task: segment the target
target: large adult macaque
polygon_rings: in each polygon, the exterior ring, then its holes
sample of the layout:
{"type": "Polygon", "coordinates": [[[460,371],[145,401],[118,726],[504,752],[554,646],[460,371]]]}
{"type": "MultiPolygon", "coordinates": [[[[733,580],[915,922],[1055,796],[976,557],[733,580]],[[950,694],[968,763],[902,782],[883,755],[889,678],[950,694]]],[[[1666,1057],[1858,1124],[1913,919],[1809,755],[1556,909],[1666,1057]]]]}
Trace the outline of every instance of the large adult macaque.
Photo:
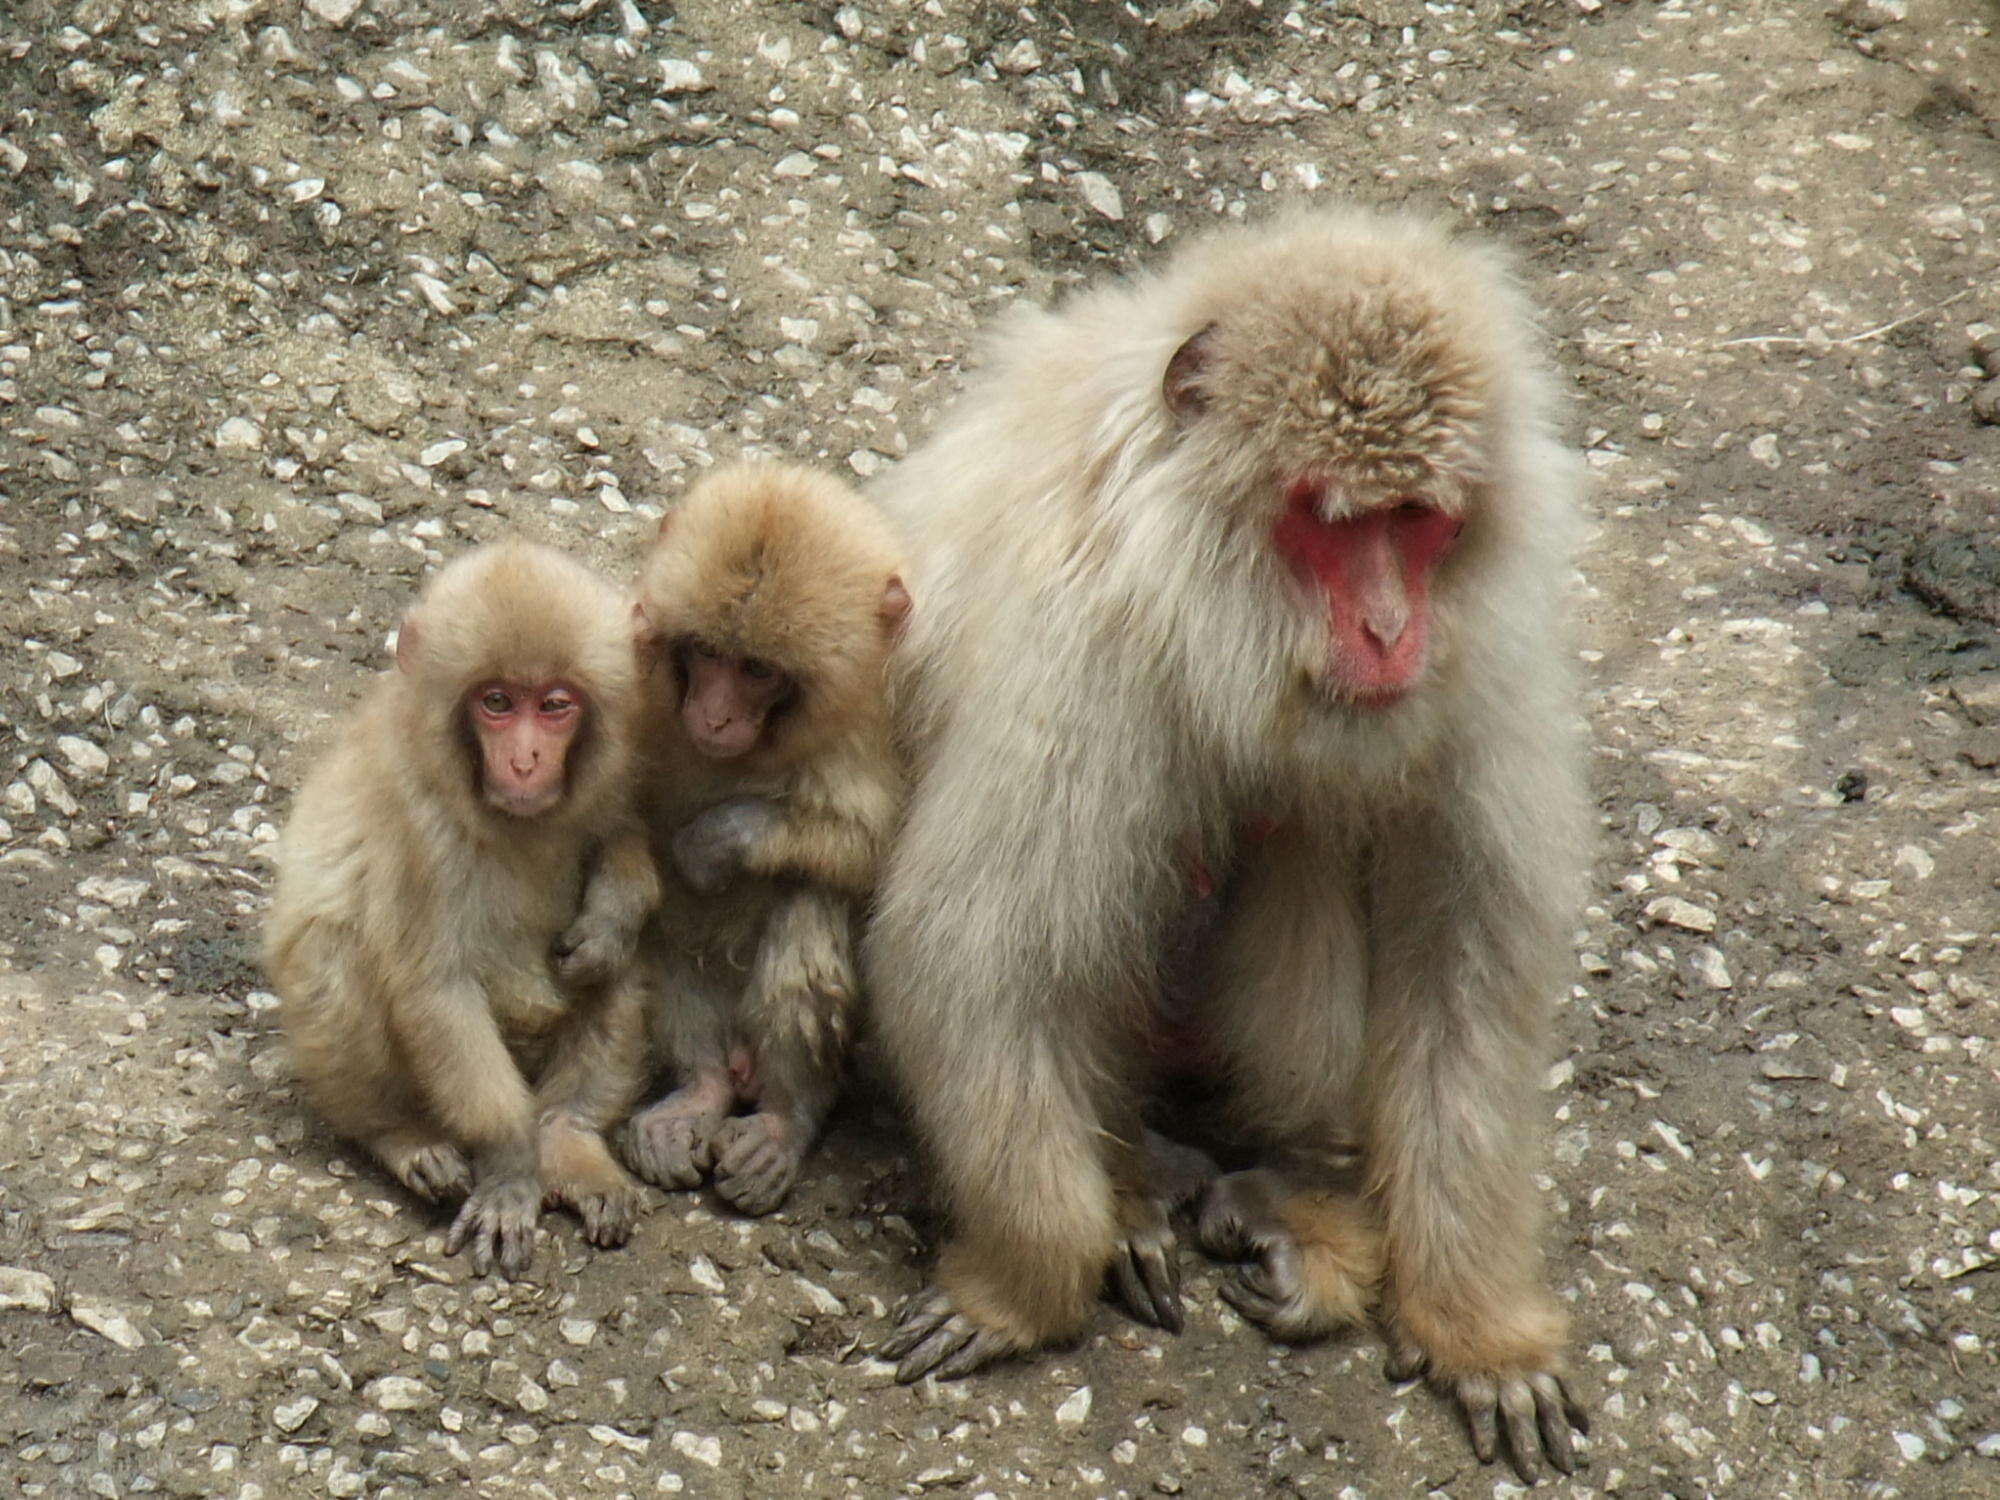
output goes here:
{"type": "Polygon", "coordinates": [[[875,509],[837,479],[796,465],[740,464],[708,476],[669,515],[641,570],[640,607],[656,656],[649,737],[648,815],[663,864],[671,864],[661,919],[650,931],[655,1047],[674,1077],[675,1090],[633,1118],[626,1150],[639,1174],[664,1187],[691,1187],[710,1175],[721,1197],[747,1213],[766,1213],[782,1201],[837,1095],[858,992],[852,942],[856,907],[872,891],[882,850],[901,805],[901,776],[891,751],[883,678],[885,658],[910,606],[891,533],[875,509]]]}
{"type": "Polygon", "coordinates": [[[1571,1467],[1584,1416],[1558,1373],[1566,1320],[1542,1288],[1532,1168],[1546,1009],[1564,971],[1584,826],[1576,718],[1560,621],[1577,472],[1551,435],[1551,395],[1524,300],[1497,257],[1405,220],[1333,211],[1206,240],[1157,277],[1104,288],[1012,326],[943,426],[877,492],[906,535],[921,609],[900,651],[899,712],[916,760],[908,815],[885,871],[865,958],[880,1035],[940,1169],[954,1224],[934,1279],[883,1347],[906,1378],[950,1374],[1078,1330],[1108,1272],[1141,1314],[1163,1322],[1175,1290],[1157,1247],[1161,1186],[1140,1121],[1169,953],[1191,971],[1184,1005],[1260,1166],[1209,1188],[1198,1231],[1210,1251],[1248,1262],[1229,1300],[1278,1337],[1308,1338],[1379,1305],[1398,1374],[1424,1372],[1463,1407],[1482,1458],[1496,1451],[1496,1419],[1522,1472],[1571,1467]],[[1343,1193],[1337,1166],[1358,1142],[1366,1197],[1343,1193]],[[1190,959],[1181,937],[1197,915],[1208,933],[1190,959]]]}
{"type": "Polygon", "coordinates": [[[543,1200],[573,1208],[594,1244],[623,1244],[641,1207],[642,1189],[614,1160],[603,1134],[639,1093],[644,1045],[642,1010],[629,939],[659,896],[644,832],[631,812],[634,735],[642,685],[629,602],[584,566],[547,548],[515,541],[480,549],[444,567],[400,625],[395,660],[304,785],[283,840],[280,881],[266,931],[266,957],[306,1095],[332,1125],[370,1150],[400,1182],[427,1199],[465,1198],[446,1240],[449,1252],[469,1247],[476,1271],[526,1269],[543,1200]],[[578,911],[587,867],[602,872],[593,903],[578,911]]]}

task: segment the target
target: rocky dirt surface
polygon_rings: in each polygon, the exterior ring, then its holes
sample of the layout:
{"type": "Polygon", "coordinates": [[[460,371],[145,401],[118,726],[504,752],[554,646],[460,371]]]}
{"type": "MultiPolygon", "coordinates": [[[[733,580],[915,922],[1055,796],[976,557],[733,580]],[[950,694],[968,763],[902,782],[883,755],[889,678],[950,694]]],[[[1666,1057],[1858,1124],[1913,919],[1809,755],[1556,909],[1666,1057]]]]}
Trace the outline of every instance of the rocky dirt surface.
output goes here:
{"type": "Polygon", "coordinates": [[[521,528],[619,568],[691,472],[740,449],[815,458],[863,477],[893,462],[953,390],[976,329],[1001,308],[1158,255],[1206,226],[1305,196],[1424,205],[1517,246],[1543,298],[1597,481],[1580,622],[1604,832],[1548,1092],[1551,1274],[1575,1310],[1577,1363],[1599,1399],[1593,1468],[1570,1489],[1636,1496],[2000,1495],[2000,646],[2000,12],[1984,0],[1504,0],[1500,3],[657,4],[642,0],[12,0],[0,15],[0,1313],[0,1489],[23,1496],[1175,1495],[1472,1496],[1511,1490],[1429,1394],[1384,1384],[1373,1339],[1279,1350],[1235,1320],[1197,1267],[1189,1332],[1173,1340],[1102,1313],[1086,1342],[963,1384],[900,1389],[864,1349],[920,1272],[933,1224],[907,1141],[879,1099],[850,1106],[815,1175],[777,1218],[747,1223],[694,1195],[662,1196],[631,1248],[598,1255],[552,1219],[532,1284],[485,1282],[441,1252],[442,1225],[301,1115],[253,957],[276,827],[323,721],[355,696],[422,571],[473,541],[521,528]]]}

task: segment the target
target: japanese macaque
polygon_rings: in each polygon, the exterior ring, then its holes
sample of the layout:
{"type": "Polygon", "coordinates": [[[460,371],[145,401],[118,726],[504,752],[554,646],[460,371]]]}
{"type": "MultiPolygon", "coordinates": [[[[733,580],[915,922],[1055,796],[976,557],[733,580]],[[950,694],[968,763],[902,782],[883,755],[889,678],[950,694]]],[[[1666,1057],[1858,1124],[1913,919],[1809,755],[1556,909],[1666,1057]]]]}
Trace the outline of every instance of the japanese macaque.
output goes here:
{"type": "Polygon", "coordinates": [[[1197,1233],[1211,1253],[1247,1262],[1228,1300],[1279,1338],[1307,1339],[1378,1308],[1399,1376],[1422,1370],[1463,1408],[1482,1458],[1504,1434],[1522,1472],[1571,1467],[1584,1415],[1560,1373],[1565,1319],[1542,1287],[1532,1165],[1546,1012],[1564,970],[1585,825],[1578,729],[1561,623],[1578,467],[1558,446],[1528,306],[1500,259],[1416,222],[1343,210],[1206,240],[1157,277],[1103,288],[1012,325],[941,428],[876,493],[903,531],[921,609],[898,651],[892,690],[912,757],[908,812],[885,868],[864,956],[874,1024],[940,1172],[954,1226],[934,1276],[882,1347],[904,1378],[963,1374],[991,1358],[1076,1333],[1107,1276],[1140,1315],[1172,1326],[1179,1300],[1162,1206],[1189,1189],[1158,1178],[1159,1147],[1141,1128],[1165,989],[1221,1087],[1233,1139],[1258,1166],[1207,1186],[1197,1233]],[[1358,1148],[1361,1194],[1344,1191],[1339,1168],[1358,1148]]]}
{"type": "Polygon", "coordinates": [[[785,1197],[838,1092],[857,998],[853,927],[901,804],[901,774],[892,755],[883,682],[885,657],[910,607],[890,531],[872,507],[838,479],[801,467],[743,463],[708,476],[668,517],[642,568],[639,605],[656,651],[647,811],[662,865],[671,865],[661,919],[651,930],[654,1048],[674,1076],[674,1091],[634,1117],[627,1138],[627,1157],[643,1177],[664,1187],[691,1187],[710,1175],[721,1197],[745,1213],[767,1213],[785,1197]]]}
{"type": "Polygon", "coordinates": [[[400,624],[393,670],[381,678],[304,785],[283,840],[279,885],[266,930],[266,958],[306,1096],[332,1126],[368,1149],[403,1184],[427,1200],[465,1198],[447,1237],[447,1252],[469,1249],[476,1271],[518,1275],[528,1266],[544,1201],[573,1209],[592,1243],[612,1246],[628,1239],[644,1190],[614,1159],[604,1135],[640,1092],[644,1054],[643,996],[631,967],[632,936],[658,899],[658,879],[631,801],[642,664],[627,599],[583,565],[544,547],[513,541],[479,549],[443,568],[400,624]],[[586,873],[600,874],[579,913],[586,873]]]}

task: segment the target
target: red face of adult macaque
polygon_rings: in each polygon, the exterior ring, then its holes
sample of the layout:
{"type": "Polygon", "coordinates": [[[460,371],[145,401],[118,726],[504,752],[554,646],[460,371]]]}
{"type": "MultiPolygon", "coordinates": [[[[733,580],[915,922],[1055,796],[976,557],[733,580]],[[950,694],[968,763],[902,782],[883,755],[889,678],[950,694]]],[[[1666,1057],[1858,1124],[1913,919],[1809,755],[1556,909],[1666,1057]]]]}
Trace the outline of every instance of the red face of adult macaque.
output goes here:
{"type": "Polygon", "coordinates": [[[1341,696],[1363,706],[1385,706],[1399,700],[1415,683],[1425,664],[1429,632],[1428,594],[1432,575],[1463,529],[1461,520],[1418,499],[1380,506],[1355,515],[1328,520],[1328,486],[1317,478],[1301,477],[1287,487],[1285,508],[1273,529],[1273,542],[1295,573],[1325,598],[1330,639],[1330,669],[1341,696]]]}
{"type": "Polygon", "coordinates": [[[698,752],[711,759],[726,760],[746,754],[762,740],[769,714],[787,697],[793,684],[789,675],[765,661],[717,652],[698,642],[689,644],[685,653],[686,688],[682,706],[683,725],[698,752]]]}
{"type": "Polygon", "coordinates": [[[488,804],[515,817],[530,818],[552,809],[565,794],[567,756],[585,716],[584,698],[574,687],[559,681],[534,684],[495,680],[477,686],[467,695],[467,714],[481,750],[481,790],[488,804]]]}

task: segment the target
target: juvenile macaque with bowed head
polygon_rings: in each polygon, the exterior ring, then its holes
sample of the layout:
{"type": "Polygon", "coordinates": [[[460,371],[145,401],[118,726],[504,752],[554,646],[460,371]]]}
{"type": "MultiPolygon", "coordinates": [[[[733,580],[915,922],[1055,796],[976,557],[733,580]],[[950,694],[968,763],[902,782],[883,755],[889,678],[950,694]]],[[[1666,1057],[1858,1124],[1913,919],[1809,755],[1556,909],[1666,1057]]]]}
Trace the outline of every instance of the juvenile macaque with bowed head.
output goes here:
{"type": "Polygon", "coordinates": [[[626,1154],[643,1177],[664,1187],[692,1187],[709,1175],[723,1199],[746,1213],[768,1213],[787,1194],[837,1095],[857,999],[853,927],[901,804],[901,779],[891,746],[884,692],[884,661],[910,607],[891,533],[875,510],[842,481],[803,467],[755,462],[708,476],[669,515],[641,570],[640,607],[655,655],[646,794],[657,854],[667,874],[661,919],[649,930],[654,1044],[676,1087],[632,1120],[626,1154]]]}
{"type": "Polygon", "coordinates": [[[545,547],[514,541],[478,549],[443,568],[401,623],[393,669],[377,682],[301,790],[282,844],[280,881],[266,931],[266,958],[306,1096],[333,1127],[366,1147],[403,1184],[426,1199],[465,1199],[446,1240],[449,1252],[468,1247],[476,1270],[518,1275],[528,1266],[543,1200],[575,1210],[593,1244],[623,1244],[641,1205],[642,1189],[616,1162],[603,1135],[639,1093],[644,1053],[642,1005],[629,939],[657,899],[658,881],[631,802],[641,666],[628,600],[582,564],[545,547]],[[605,871],[593,903],[578,909],[589,870],[605,871]]]}
{"type": "Polygon", "coordinates": [[[1378,1306],[1398,1375],[1423,1371],[1462,1407],[1482,1458],[1505,1439],[1521,1471],[1571,1467],[1584,1416],[1560,1373],[1565,1320],[1542,1286],[1532,1165],[1546,1012],[1563,976],[1584,851],[1579,736],[1561,623],[1578,467],[1557,445],[1529,307],[1498,256],[1410,220],[1337,210],[1213,236],[1155,276],[1104,287],[1011,325],[942,427],[875,492],[903,532],[920,609],[898,654],[899,723],[912,745],[910,806],[886,868],[864,957],[876,1027],[940,1169],[954,1225],[934,1278],[883,1347],[905,1377],[962,1374],[997,1356],[1077,1333],[1107,1275],[1138,1313],[1172,1326],[1179,1306],[1155,1148],[1141,1126],[1170,952],[1193,1026],[1256,1167],[1208,1187],[1197,1232],[1208,1250],[1246,1264],[1228,1299],[1280,1338],[1310,1338],[1378,1306]],[[1337,1167],[1357,1143],[1365,1194],[1345,1192],[1337,1167]],[[1181,935],[1198,914],[1207,936],[1190,958],[1181,935]]]}

